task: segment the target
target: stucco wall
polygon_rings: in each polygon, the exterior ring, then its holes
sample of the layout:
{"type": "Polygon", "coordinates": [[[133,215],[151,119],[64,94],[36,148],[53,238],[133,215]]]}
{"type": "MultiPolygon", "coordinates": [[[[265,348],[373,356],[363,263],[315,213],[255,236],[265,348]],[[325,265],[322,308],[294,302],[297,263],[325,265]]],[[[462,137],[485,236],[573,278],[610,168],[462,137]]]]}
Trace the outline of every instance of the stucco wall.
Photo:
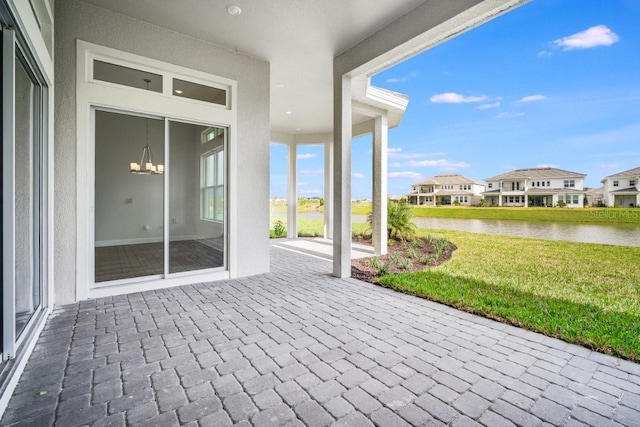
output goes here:
{"type": "Polygon", "coordinates": [[[230,160],[229,167],[238,169],[237,187],[229,190],[239,195],[236,220],[238,225],[237,234],[234,239],[239,256],[235,274],[241,276],[256,274],[269,271],[268,213],[269,175],[269,64],[172,31],[73,0],[56,1],[55,17],[56,23],[55,46],[56,95],[55,104],[55,276],[55,303],[59,305],[75,301],[76,241],[76,181],[86,178],[76,176],[76,122],[75,118],[76,56],[76,39],[82,40],[236,80],[238,84],[238,97],[237,158],[230,160]]]}

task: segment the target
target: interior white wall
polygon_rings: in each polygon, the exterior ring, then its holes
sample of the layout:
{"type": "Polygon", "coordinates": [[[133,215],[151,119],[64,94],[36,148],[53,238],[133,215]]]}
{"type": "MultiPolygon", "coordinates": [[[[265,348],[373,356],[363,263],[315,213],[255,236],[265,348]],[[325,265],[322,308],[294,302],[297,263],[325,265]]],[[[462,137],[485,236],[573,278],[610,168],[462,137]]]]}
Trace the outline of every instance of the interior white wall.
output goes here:
{"type": "Polygon", "coordinates": [[[265,62],[156,26],[74,0],[55,3],[56,32],[55,37],[56,78],[55,157],[55,231],[56,235],[55,256],[55,304],[62,304],[75,301],[76,277],[76,181],[86,178],[76,176],[76,107],[75,103],[76,77],[76,40],[82,40],[232,79],[238,82],[237,112],[238,126],[230,132],[236,132],[237,140],[236,155],[230,159],[229,168],[237,168],[238,172],[235,188],[230,188],[231,192],[238,195],[233,217],[237,230],[230,243],[238,257],[230,273],[235,277],[262,273],[269,270],[269,106],[269,64],[265,62]]]}
{"type": "Polygon", "coordinates": [[[195,160],[197,147],[200,143],[200,133],[204,127],[172,121],[169,125],[170,157],[170,164],[165,163],[165,168],[170,171],[169,180],[169,231],[170,239],[185,239],[189,238],[197,233],[196,229],[199,210],[199,162],[195,160]]]}
{"type": "MultiPolygon", "coordinates": [[[[96,246],[107,246],[148,242],[161,242],[163,235],[163,175],[146,176],[134,175],[129,172],[129,162],[139,162],[142,148],[145,144],[146,132],[145,118],[96,110],[95,129],[96,178],[95,183],[95,234],[96,246]]],[[[164,163],[164,120],[149,119],[149,144],[153,152],[156,162],[164,163]]]]}

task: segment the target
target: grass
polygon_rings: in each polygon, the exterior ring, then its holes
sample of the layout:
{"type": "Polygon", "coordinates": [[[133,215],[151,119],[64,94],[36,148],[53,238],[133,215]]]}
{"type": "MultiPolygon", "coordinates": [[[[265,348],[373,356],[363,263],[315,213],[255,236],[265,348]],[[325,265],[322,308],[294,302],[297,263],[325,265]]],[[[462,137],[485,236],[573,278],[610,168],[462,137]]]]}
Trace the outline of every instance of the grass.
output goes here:
{"type": "MultiPolygon", "coordinates": [[[[518,326],[640,363],[640,248],[512,237],[444,230],[419,230],[417,234],[450,240],[458,247],[451,260],[429,271],[386,276],[380,279],[381,285],[443,303],[470,312],[518,326]]],[[[299,220],[299,234],[307,236],[322,235],[323,225],[321,220],[299,220]]],[[[366,224],[353,223],[353,232],[363,233],[369,228],[366,224]]]]}
{"type": "Polygon", "coordinates": [[[532,208],[502,207],[486,207],[482,208],[470,207],[416,207],[412,209],[416,217],[445,218],[474,219],[488,219],[559,222],[568,223],[589,223],[605,225],[610,224],[635,224],[640,225],[640,209],[614,208],[579,208],[575,209],[563,208],[532,208]]]}
{"type": "Polygon", "coordinates": [[[429,271],[385,276],[379,280],[381,285],[443,303],[467,311],[509,323],[606,353],[640,362],[640,248],[520,238],[453,231],[431,230],[419,231],[450,240],[458,247],[451,260],[429,271]]]}
{"type": "MultiPolygon", "coordinates": [[[[434,207],[420,206],[411,208],[415,217],[440,218],[510,220],[552,222],[608,225],[621,224],[627,224],[640,225],[640,209],[628,208],[578,208],[574,209],[564,208],[542,208],[494,207],[456,207],[442,206],[434,207]]],[[[371,203],[352,203],[352,214],[367,215],[371,210],[371,203]]]]}
{"type": "MultiPolygon", "coordinates": [[[[323,221],[321,220],[299,218],[297,219],[298,231],[298,237],[323,237],[324,229],[323,221]]],[[[352,223],[352,229],[353,233],[362,234],[371,229],[366,223],[352,223]]],[[[274,223],[277,218],[274,218],[271,223],[270,234],[270,238],[275,238],[274,223]]],[[[284,221],[286,226],[286,218],[278,218],[284,221]]],[[[286,234],[281,237],[286,237],[286,234]]]]}

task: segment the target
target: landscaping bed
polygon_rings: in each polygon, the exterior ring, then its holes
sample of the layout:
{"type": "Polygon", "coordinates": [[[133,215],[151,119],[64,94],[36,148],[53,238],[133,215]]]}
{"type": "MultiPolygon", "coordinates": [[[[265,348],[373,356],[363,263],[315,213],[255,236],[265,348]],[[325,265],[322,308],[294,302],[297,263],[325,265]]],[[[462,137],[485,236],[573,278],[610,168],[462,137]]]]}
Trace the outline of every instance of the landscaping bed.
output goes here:
{"type": "MultiPolygon", "coordinates": [[[[455,245],[443,238],[435,238],[428,235],[405,240],[389,240],[388,251],[387,255],[352,260],[351,272],[352,277],[375,284],[376,278],[389,274],[396,274],[422,271],[427,268],[437,266],[450,259],[453,252],[457,249],[455,245]]],[[[371,236],[354,236],[354,241],[361,243],[371,244],[371,236]]]]}

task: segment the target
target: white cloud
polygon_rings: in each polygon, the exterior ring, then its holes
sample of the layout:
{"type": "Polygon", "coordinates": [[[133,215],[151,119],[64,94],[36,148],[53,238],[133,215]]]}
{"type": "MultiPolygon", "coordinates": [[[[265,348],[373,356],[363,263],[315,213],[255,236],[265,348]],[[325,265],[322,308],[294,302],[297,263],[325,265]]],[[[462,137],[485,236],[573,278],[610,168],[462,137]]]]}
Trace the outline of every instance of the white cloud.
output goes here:
{"type": "Polygon", "coordinates": [[[300,159],[308,159],[315,158],[316,156],[316,154],[310,153],[299,153],[301,154],[297,154],[297,158],[300,159]]]}
{"type": "Polygon", "coordinates": [[[312,195],[319,195],[323,194],[323,192],[322,190],[314,189],[311,189],[307,190],[299,190],[300,195],[301,194],[312,195]]]}
{"type": "Polygon", "coordinates": [[[482,110],[486,109],[490,109],[499,107],[501,104],[501,102],[499,101],[494,102],[496,103],[487,104],[483,104],[476,107],[476,109],[482,110]]]}
{"type": "Polygon", "coordinates": [[[389,148],[387,151],[388,158],[395,159],[412,159],[429,157],[446,155],[446,152],[424,153],[403,153],[401,148],[389,148]]]}
{"type": "Polygon", "coordinates": [[[548,51],[544,50],[538,53],[538,57],[547,57],[552,56],[552,53],[548,51]]]}
{"type": "Polygon", "coordinates": [[[469,167],[471,165],[463,161],[454,161],[446,159],[435,159],[433,160],[411,161],[404,165],[407,166],[416,168],[421,167],[430,167],[437,168],[443,170],[451,171],[469,167]]]}
{"type": "Polygon", "coordinates": [[[619,164],[615,163],[604,163],[606,164],[601,164],[600,163],[599,168],[606,169],[620,169],[620,168],[619,164]]]}
{"type": "Polygon", "coordinates": [[[388,83],[397,83],[409,81],[417,77],[418,73],[417,72],[413,72],[410,74],[405,76],[388,78],[386,81],[388,83]]]}
{"type": "Polygon", "coordinates": [[[538,168],[558,168],[558,166],[553,164],[539,164],[534,167],[538,168]]]}
{"type": "Polygon", "coordinates": [[[323,174],[325,170],[321,169],[305,169],[299,171],[299,174],[306,175],[316,175],[323,174]]]}
{"type": "Polygon", "coordinates": [[[606,26],[604,25],[598,25],[581,32],[576,33],[572,35],[558,39],[553,42],[555,46],[563,48],[563,50],[584,49],[602,46],[609,46],[619,41],[619,36],[606,26]]]}
{"type": "Polygon", "coordinates": [[[497,120],[498,119],[513,118],[521,117],[525,115],[525,113],[521,112],[503,112],[496,115],[497,120]]]}
{"type": "Polygon", "coordinates": [[[481,96],[465,96],[457,93],[449,92],[447,93],[437,94],[432,96],[430,99],[431,102],[436,103],[470,103],[486,101],[488,97],[483,95],[481,96]]]}
{"type": "Polygon", "coordinates": [[[395,179],[418,179],[422,176],[418,173],[410,171],[404,171],[402,172],[396,172],[388,173],[388,178],[395,179]]]}
{"type": "Polygon", "coordinates": [[[364,174],[360,173],[353,173],[352,175],[353,179],[362,179],[366,176],[364,174]]]}
{"type": "Polygon", "coordinates": [[[543,95],[539,94],[534,95],[526,96],[517,101],[518,102],[523,103],[539,101],[547,99],[547,97],[543,95]]]}

